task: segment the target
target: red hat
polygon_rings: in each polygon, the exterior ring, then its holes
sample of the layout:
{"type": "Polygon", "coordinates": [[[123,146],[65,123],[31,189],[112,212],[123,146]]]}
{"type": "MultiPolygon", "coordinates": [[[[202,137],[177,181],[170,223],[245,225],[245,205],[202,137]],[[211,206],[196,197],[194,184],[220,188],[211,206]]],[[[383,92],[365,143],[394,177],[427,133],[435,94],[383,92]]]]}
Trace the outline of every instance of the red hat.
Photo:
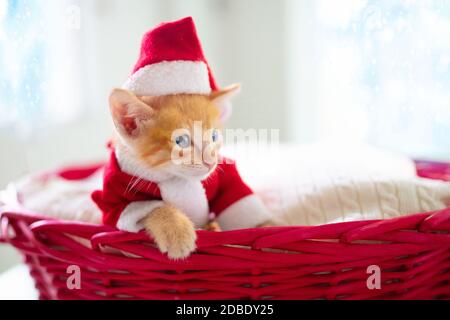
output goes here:
{"type": "Polygon", "coordinates": [[[173,94],[209,94],[213,91],[218,91],[217,86],[199,40],[194,22],[191,16],[180,20],[161,24],[144,35],[139,59],[131,75],[123,87],[139,95],[150,95],[157,96],[173,94]]]}

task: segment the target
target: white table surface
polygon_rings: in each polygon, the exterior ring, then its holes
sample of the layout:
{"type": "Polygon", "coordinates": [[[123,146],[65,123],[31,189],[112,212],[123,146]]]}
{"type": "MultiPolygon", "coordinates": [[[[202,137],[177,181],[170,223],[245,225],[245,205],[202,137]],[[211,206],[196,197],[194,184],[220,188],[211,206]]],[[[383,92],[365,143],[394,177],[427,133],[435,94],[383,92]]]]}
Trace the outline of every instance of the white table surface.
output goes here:
{"type": "Polygon", "coordinates": [[[28,268],[24,265],[19,265],[5,272],[0,274],[0,300],[38,300],[38,295],[37,291],[34,287],[34,283],[29,273],[28,268]]]}

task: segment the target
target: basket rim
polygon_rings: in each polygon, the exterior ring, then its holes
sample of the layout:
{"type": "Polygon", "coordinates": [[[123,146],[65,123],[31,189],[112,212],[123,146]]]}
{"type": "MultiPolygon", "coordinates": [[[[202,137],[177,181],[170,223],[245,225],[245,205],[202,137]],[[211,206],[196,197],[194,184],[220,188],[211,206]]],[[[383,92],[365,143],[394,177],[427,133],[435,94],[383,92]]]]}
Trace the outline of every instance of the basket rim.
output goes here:
{"type": "MultiPolygon", "coordinates": [[[[251,228],[217,232],[205,230],[197,230],[198,240],[202,247],[213,246],[216,241],[222,242],[228,238],[233,239],[251,235],[258,238],[255,243],[253,249],[260,249],[275,244],[282,244],[284,238],[289,243],[294,236],[297,241],[312,239],[316,236],[320,239],[326,239],[323,235],[328,233],[341,234],[339,238],[341,243],[350,243],[393,230],[397,230],[404,226],[405,230],[410,229],[412,225],[417,225],[417,230],[427,233],[434,230],[445,231],[450,231],[450,207],[441,210],[421,213],[416,213],[388,219],[364,220],[349,221],[310,226],[282,226],[259,228],[251,228]]],[[[93,231],[97,234],[91,239],[94,246],[104,238],[112,234],[121,239],[126,238],[137,241],[152,241],[151,237],[144,231],[137,233],[131,233],[106,225],[75,221],[70,221],[44,216],[27,211],[0,209],[0,242],[8,242],[4,239],[6,220],[11,219],[27,221],[33,230],[40,231],[52,230],[69,231],[81,227],[93,231]]]]}

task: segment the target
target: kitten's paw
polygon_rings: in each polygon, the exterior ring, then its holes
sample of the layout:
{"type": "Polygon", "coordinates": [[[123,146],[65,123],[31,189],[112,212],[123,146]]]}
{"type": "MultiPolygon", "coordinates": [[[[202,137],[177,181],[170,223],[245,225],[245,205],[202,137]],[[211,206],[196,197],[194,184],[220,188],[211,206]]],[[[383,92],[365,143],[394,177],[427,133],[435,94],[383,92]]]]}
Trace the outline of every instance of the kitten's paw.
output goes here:
{"type": "Polygon", "coordinates": [[[143,222],[147,231],[154,239],[161,252],[168,254],[169,258],[175,260],[187,258],[196,248],[196,243],[197,235],[193,224],[190,219],[177,209],[170,206],[166,206],[154,210],[143,222]]]}

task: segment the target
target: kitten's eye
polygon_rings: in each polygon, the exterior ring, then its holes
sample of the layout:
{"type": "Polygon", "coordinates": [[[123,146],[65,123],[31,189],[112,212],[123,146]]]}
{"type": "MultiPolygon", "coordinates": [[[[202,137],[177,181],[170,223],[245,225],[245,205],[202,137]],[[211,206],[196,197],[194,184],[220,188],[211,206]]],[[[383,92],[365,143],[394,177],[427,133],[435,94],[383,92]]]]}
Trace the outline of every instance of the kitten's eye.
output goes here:
{"type": "Polygon", "coordinates": [[[219,131],[215,129],[214,131],[213,129],[212,136],[212,141],[215,143],[219,141],[219,131]]]}
{"type": "Polygon", "coordinates": [[[176,144],[180,147],[184,149],[190,147],[191,143],[190,136],[187,134],[183,134],[185,135],[178,136],[175,140],[176,144]]]}

